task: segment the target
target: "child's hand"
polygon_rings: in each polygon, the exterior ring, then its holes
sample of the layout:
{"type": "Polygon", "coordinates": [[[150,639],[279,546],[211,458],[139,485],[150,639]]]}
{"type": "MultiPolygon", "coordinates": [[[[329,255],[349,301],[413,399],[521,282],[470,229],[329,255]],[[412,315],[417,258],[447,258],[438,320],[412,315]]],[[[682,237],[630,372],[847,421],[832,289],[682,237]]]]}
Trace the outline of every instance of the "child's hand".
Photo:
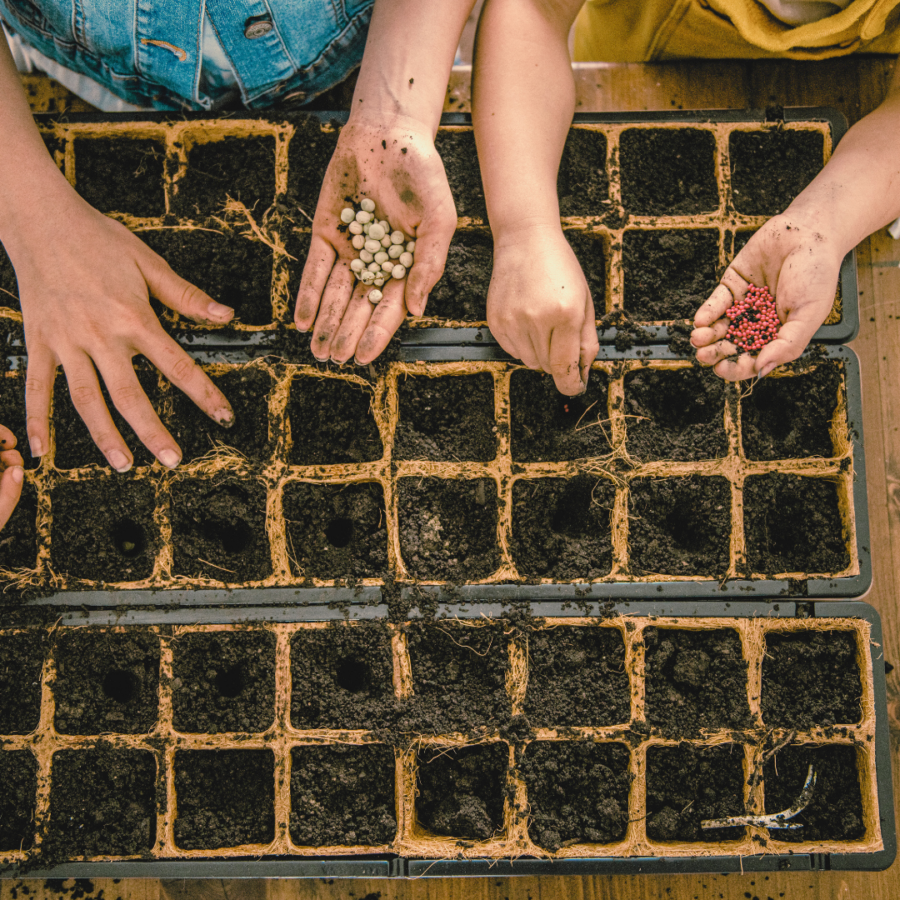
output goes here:
{"type": "Polygon", "coordinates": [[[691,342],[697,349],[697,360],[706,365],[714,365],[716,373],[724,379],[734,381],[755,377],[764,377],[777,366],[800,356],[832,308],[843,252],[827,235],[798,221],[786,213],[770,219],[748,242],[732,262],[708,300],[701,306],[695,317],[691,342]],[[750,283],[760,286],[766,285],[774,296],[781,325],[776,339],[765,346],[756,357],[741,352],[725,337],[730,323],[724,314],[734,301],[743,298],[750,283]]]}
{"type": "Polygon", "coordinates": [[[16,438],[9,429],[4,426],[0,425],[0,487],[0,530],[5,526],[13,512],[20,498],[24,476],[23,459],[17,450],[13,449],[16,445],[16,438]]]}
{"type": "Polygon", "coordinates": [[[487,301],[487,319],[492,333],[504,350],[522,360],[529,368],[542,370],[552,375],[559,391],[568,395],[578,395],[586,389],[590,367],[598,351],[594,306],[586,280],[573,251],[558,227],[538,226],[499,235],[495,238],[493,270],[487,301]]]}

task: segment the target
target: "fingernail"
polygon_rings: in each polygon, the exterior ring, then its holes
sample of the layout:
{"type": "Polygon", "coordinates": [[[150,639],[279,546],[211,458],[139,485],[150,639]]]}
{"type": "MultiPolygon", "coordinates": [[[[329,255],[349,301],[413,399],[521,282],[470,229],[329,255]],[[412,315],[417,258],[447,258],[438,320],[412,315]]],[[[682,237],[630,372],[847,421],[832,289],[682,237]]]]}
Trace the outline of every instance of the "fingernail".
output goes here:
{"type": "Polygon", "coordinates": [[[219,319],[231,315],[233,312],[232,308],[226,306],[213,301],[208,304],[207,312],[210,317],[219,319]]]}
{"type": "Polygon", "coordinates": [[[32,457],[39,457],[43,455],[44,451],[43,443],[40,438],[35,436],[36,437],[29,437],[29,441],[32,457]]]}
{"type": "Polygon", "coordinates": [[[118,450],[112,450],[107,454],[107,458],[110,464],[117,472],[122,473],[129,471],[131,468],[132,464],[128,459],[125,454],[118,450]]]}
{"type": "Polygon", "coordinates": [[[21,466],[16,466],[11,468],[11,477],[14,483],[19,484],[23,483],[24,477],[24,470],[21,466]]]}
{"type": "Polygon", "coordinates": [[[158,457],[159,461],[166,467],[171,469],[177,467],[180,461],[180,455],[172,450],[162,450],[158,457]]]}
{"type": "Polygon", "coordinates": [[[229,428],[234,424],[234,415],[233,411],[227,408],[222,408],[215,411],[213,417],[217,422],[220,425],[224,427],[229,428]]]}
{"type": "Polygon", "coordinates": [[[758,378],[763,379],[776,367],[777,363],[769,363],[761,369],[758,373],[758,378]]]}

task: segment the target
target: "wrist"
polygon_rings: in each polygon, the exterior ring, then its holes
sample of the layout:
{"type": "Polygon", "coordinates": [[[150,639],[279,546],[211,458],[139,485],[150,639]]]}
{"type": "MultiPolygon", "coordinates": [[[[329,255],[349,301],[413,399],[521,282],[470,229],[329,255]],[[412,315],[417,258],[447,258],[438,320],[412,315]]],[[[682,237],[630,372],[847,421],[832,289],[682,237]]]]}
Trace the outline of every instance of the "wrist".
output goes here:
{"type": "Polygon", "coordinates": [[[558,240],[565,240],[558,215],[554,219],[552,216],[532,214],[520,216],[512,215],[501,217],[496,223],[493,217],[489,218],[496,251],[512,245],[528,245],[552,242],[558,240]]]}

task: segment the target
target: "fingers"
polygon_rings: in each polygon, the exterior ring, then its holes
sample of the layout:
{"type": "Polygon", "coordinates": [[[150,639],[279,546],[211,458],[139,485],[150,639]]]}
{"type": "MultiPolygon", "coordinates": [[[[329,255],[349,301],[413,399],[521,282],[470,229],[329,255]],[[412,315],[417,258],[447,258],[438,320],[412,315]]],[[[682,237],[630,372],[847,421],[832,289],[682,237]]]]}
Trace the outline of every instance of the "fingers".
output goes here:
{"type": "MultiPolygon", "coordinates": [[[[376,307],[368,300],[368,296],[373,287],[357,283],[336,335],[331,345],[330,358],[335,363],[344,364],[354,357],[361,339],[367,328],[376,307]]],[[[395,294],[403,289],[395,282],[389,282],[382,290],[383,298],[379,304],[402,302],[395,294]]]]}
{"type": "Polygon", "coordinates": [[[8,450],[16,447],[17,439],[10,429],[0,424],[0,450],[8,450]]]}
{"type": "Polygon", "coordinates": [[[0,530],[5,526],[12,514],[20,498],[24,476],[24,470],[21,466],[21,457],[19,464],[6,468],[0,477],[0,530]]]}
{"type": "Polygon", "coordinates": [[[597,336],[595,307],[592,298],[588,292],[585,310],[585,316],[580,337],[580,359],[581,377],[585,390],[588,383],[590,368],[599,351],[599,342],[597,336]]]}
{"type": "Polygon", "coordinates": [[[696,356],[700,363],[707,366],[713,366],[725,359],[736,356],[741,353],[740,349],[733,343],[725,339],[721,339],[710,345],[698,349],[696,356]]]}
{"type": "Polygon", "coordinates": [[[417,230],[415,253],[415,261],[407,276],[406,295],[406,305],[412,315],[420,317],[424,313],[429,293],[441,278],[445,265],[450,244],[456,230],[457,222],[455,209],[447,210],[443,207],[438,214],[423,221],[417,230]]]}
{"type": "Polygon", "coordinates": [[[29,345],[28,352],[25,394],[26,408],[26,429],[32,456],[36,458],[40,457],[49,449],[49,419],[50,405],[57,365],[55,357],[47,347],[37,341],[29,345]]]}
{"type": "Polygon", "coordinates": [[[310,248],[302,275],[295,308],[294,320],[298,331],[307,332],[315,322],[320,303],[334,265],[336,254],[334,247],[315,233],[312,238],[310,248]]]}
{"type": "Polygon", "coordinates": [[[337,333],[345,311],[350,301],[355,285],[355,278],[346,261],[338,260],[331,271],[321,297],[321,306],[315,320],[311,347],[314,357],[323,362],[329,358],[332,342],[337,333]]]}
{"type": "Polygon", "coordinates": [[[581,376],[581,329],[567,324],[553,329],[550,336],[549,350],[548,371],[552,376],[557,388],[561,393],[572,396],[582,393],[586,387],[581,376]]]}
{"type": "Polygon", "coordinates": [[[374,309],[369,322],[359,341],[355,354],[355,362],[360,365],[366,365],[377,357],[385,349],[391,338],[405,318],[407,311],[404,298],[405,286],[401,281],[392,280],[385,285],[383,298],[374,309]]]}
{"type": "Polygon", "coordinates": [[[715,365],[714,370],[717,375],[727,381],[738,381],[756,377],[755,364],[754,357],[742,352],[739,356],[725,359],[715,365]]]}
{"type": "Polygon", "coordinates": [[[730,320],[723,318],[716,321],[712,326],[697,328],[692,331],[690,341],[695,348],[700,348],[705,347],[722,339],[726,336],[730,327],[730,320]]]}
{"type": "Polygon", "coordinates": [[[801,355],[818,328],[816,321],[809,322],[805,316],[799,312],[790,314],[788,320],[779,330],[776,339],[765,346],[756,357],[754,374],[762,378],[766,376],[777,366],[795,359],[801,355]]]}
{"type": "MultiPolygon", "coordinates": [[[[710,296],[699,308],[694,319],[695,328],[709,327],[723,316],[726,310],[740,297],[746,292],[746,283],[738,290],[738,285],[734,285],[735,293],[724,280],[732,270],[728,269],[723,277],[722,281],[713,291],[710,296]]],[[[729,278],[729,282],[733,284],[735,279],[729,278]]]]}
{"type": "Polygon", "coordinates": [[[215,301],[201,290],[175,273],[169,265],[159,256],[146,248],[148,252],[138,257],[138,263],[151,294],[166,306],[182,315],[195,321],[216,324],[224,324],[230,321],[235,314],[233,309],[215,301]]]}

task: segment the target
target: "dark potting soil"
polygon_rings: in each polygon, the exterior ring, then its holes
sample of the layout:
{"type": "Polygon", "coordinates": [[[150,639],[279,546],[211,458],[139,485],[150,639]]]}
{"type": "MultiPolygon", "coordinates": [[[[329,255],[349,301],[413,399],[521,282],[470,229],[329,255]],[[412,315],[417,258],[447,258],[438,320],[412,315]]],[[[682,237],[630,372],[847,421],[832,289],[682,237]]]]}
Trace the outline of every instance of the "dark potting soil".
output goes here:
{"type": "Polygon", "coordinates": [[[289,461],[293,465],[346,464],[375,461],[383,457],[383,447],[372,409],[372,393],[357,383],[342,379],[297,376],[292,380],[288,410],[290,420],[292,444],[289,461]]]}
{"type": "Polygon", "coordinates": [[[629,527],[630,569],[634,575],[666,574],[670,575],[724,576],[728,568],[731,524],[731,492],[728,480],[721,477],[691,476],[661,479],[642,478],[631,481],[629,504],[629,527]]]}
{"type": "Polygon", "coordinates": [[[529,836],[539,846],[554,853],[567,843],[609,843],[624,839],[628,823],[628,799],[631,777],[628,771],[630,753],[627,747],[620,743],[600,744],[592,742],[533,742],[527,746],[519,767],[527,786],[529,805],[529,836]]]}
{"type": "Polygon", "coordinates": [[[679,129],[650,128],[625,130],[620,137],[619,159],[622,190],[622,203],[627,213],[638,216],[667,215],[691,215],[716,211],[719,202],[715,171],[715,139],[712,133],[691,128],[679,129]]]}
{"type": "Polygon", "coordinates": [[[287,260],[288,282],[288,307],[286,321],[292,322],[298,293],[303,272],[308,256],[311,244],[311,235],[307,233],[301,233],[292,228],[288,229],[282,225],[282,237],[286,251],[293,259],[287,260]]]}
{"type": "Polygon", "coordinates": [[[669,842],[678,841],[714,843],[741,840],[745,835],[746,828],[700,829],[702,820],[744,815],[744,753],[739,743],[702,747],[684,743],[674,746],[650,746],[647,751],[647,835],[651,840],[669,842]]]}
{"type": "Polygon", "coordinates": [[[448,319],[484,322],[487,316],[486,301],[492,272],[493,252],[493,240],[490,234],[474,231],[457,231],[451,242],[442,277],[431,291],[425,313],[426,316],[437,316],[448,319]]]}
{"type": "Polygon", "coordinates": [[[269,844],[274,838],[274,794],[275,778],[274,755],[271,750],[194,750],[175,752],[174,777],[177,799],[177,817],[174,824],[175,844],[182,849],[214,849],[252,844],[269,844]]]}
{"type": "Polygon", "coordinates": [[[661,321],[677,319],[691,319],[718,283],[719,249],[719,233],[713,230],[686,229],[663,231],[628,230],[623,234],[624,309],[632,318],[645,321],[661,321]]]}
{"type": "Polygon", "coordinates": [[[375,846],[392,843],[396,835],[394,754],[390,748],[381,745],[343,746],[297,746],[291,750],[291,802],[290,833],[293,843],[300,846],[360,845],[375,846]]]}
{"type": "Polygon", "coordinates": [[[19,299],[16,275],[11,262],[2,245],[0,245],[0,306],[20,311],[21,307],[19,299]]]}
{"type": "Polygon", "coordinates": [[[847,569],[850,559],[839,506],[837,485],[829,480],[776,473],[746,478],[743,493],[744,523],[748,565],[751,572],[769,574],[788,572],[815,573],[834,573],[847,569]]]}
{"type": "Polygon", "coordinates": [[[326,171],[339,137],[339,128],[330,128],[325,131],[317,118],[302,116],[294,120],[295,132],[291,137],[288,152],[288,194],[287,203],[299,206],[311,219],[314,215],[320,190],[323,183],[326,171]]]}
{"type": "Polygon", "coordinates": [[[273,203],[275,192],[275,138],[271,136],[234,136],[213,142],[194,144],[188,152],[186,172],[177,183],[172,203],[172,212],[181,217],[199,219],[222,214],[229,197],[244,204],[257,221],[273,203]]]}
{"type": "Polygon", "coordinates": [[[266,489],[263,483],[249,477],[220,477],[213,480],[187,480],[173,482],[171,487],[174,555],[174,573],[191,577],[205,577],[227,582],[253,581],[265,578],[272,571],[266,528],[266,489]]]}
{"type": "Polygon", "coordinates": [[[746,245],[758,229],[754,229],[750,230],[740,231],[734,233],[734,256],[736,257],[738,254],[746,245]]]}
{"type": "Polygon", "coordinates": [[[399,533],[401,554],[408,570],[417,578],[427,580],[453,580],[459,582],[483,579],[496,570],[501,562],[497,533],[498,511],[497,489],[493,479],[449,480],[434,478],[404,478],[399,481],[398,492],[399,533]]]}
{"type": "Polygon", "coordinates": [[[851,633],[838,631],[811,631],[804,633],[770,634],[766,636],[766,651],[763,659],[761,704],[764,722],[767,726],[806,729],[815,726],[858,723],[862,715],[861,701],[862,689],[855,636],[851,633]]]}
{"type": "Polygon", "coordinates": [[[41,700],[41,676],[44,658],[46,639],[44,633],[21,633],[0,635],[0,735],[18,735],[29,734],[38,726],[41,700]]]}
{"type": "Polygon", "coordinates": [[[56,707],[53,727],[61,734],[86,735],[106,733],[135,734],[148,732],[157,722],[160,655],[160,643],[156,634],[135,630],[119,633],[78,629],[64,634],[58,639],[55,650],[56,674],[53,686],[56,707]]]}
{"type": "MultiPolygon", "coordinates": [[[[23,486],[19,501],[8,522],[0,532],[0,568],[19,569],[34,569],[37,564],[37,494],[34,486],[26,482],[23,486]]],[[[4,580],[0,576],[0,584],[4,580]]]]}
{"type": "Polygon", "coordinates": [[[626,450],[633,459],[645,462],[663,459],[682,461],[715,459],[726,455],[728,446],[724,425],[725,394],[726,388],[722,380],[710,369],[691,368],[678,370],[640,370],[625,375],[626,450]]]}
{"type": "Polygon", "coordinates": [[[123,213],[138,217],[157,217],[165,215],[165,202],[163,172],[166,148],[162,142],[151,139],[116,138],[76,138],[73,143],[75,158],[75,187],[79,194],[92,206],[103,213],[123,213]]]}
{"type": "Polygon", "coordinates": [[[782,213],[824,166],[824,138],[821,133],[778,129],[763,133],[735,131],[730,135],[729,148],[731,171],[732,201],[736,211],[748,215],[770,216],[782,213]]]}
{"type": "Polygon", "coordinates": [[[0,852],[16,851],[30,849],[33,842],[37,784],[37,761],[29,750],[18,751],[0,751],[0,783],[4,787],[0,794],[0,852]]]}
{"type": "MultiPolygon", "coordinates": [[[[0,423],[12,431],[16,438],[16,448],[23,457],[25,469],[35,469],[39,464],[40,458],[32,457],[27,436],[26,421],[25,390],[25,379],[22,374],[11,374],[0,377],[0,423]]],[[[0,319],[0,323],[6,320],[0,319]]]]}
{"type": "Polygon", "coordinates": [[[559,393],[552,378],[545,374],[523,369],[512,372],[510,388],[511,416],[511,451],[513,459],[518,462],[545,462],[564,461],[605,455],[610,452],[609,434],[608,377],[603,371],[591,371],[587,391],[576,397],[569,397],[559,393]]]}
{"type": "Polygon", "coordinates": [[[449,129],[443,128],[438,131],[435,141],[435,147],[442,159],[458,216],[478,218],[487,221],[487,213],[473,129],[449,129]]]}
{"type": "Polygon", "coordinates": [[[453,837],[464,840],[488,840],[503,828],[503,802],[507,790],[506,781],[508,766],[508,745],[504,743],[492,743],[452,750],[444,748],[420,751],[418,755],[417,790],[415,808],[417,823],[433,834],[453,837]]]}
{"type": "Polygon", "coordinates": [[[832,457],[836,453],[829,429],[842,387],[840,367],[835,363],[822,363],[811,373],[794,376],[763,379],[756,384],[752,393],[741,400],[742,443],[748,459],[763,460],[798,458],[811,456],[832,457]]]}
{"type": "Polygon", "coordinates": [[[608,211],[609,189],[607,170],[607,139],[603,133],[595,130],[576,126],[569,129],[559,169],[557,184],[561,216],[602,216],[608,211]]]}
{"type": "Polygon", "coordinates": [[[56,572],[88,580],[112,582],[138,581],[151,576],[160,542],[158,527],[154,520],[155,496],[155,482],[147,480],[134,481],[120,475],[76,482],[61,482],[51,493],[52,516],[51,547],[51,564],[56,572]],[[88,527],[84,517],[88,509],[94,527],[88,527]]]}
{"type": "Polygon", "coordinates": [[[565,230],[564,235],[572,248],[586,278],[593,301],[597,318],[602,317],[605,311],[605,302],[608,274],[608,256],[606,246],[607,237],[603,234],[577,230],[565,230]]]}
{"type": "Polygon", "coordinates": [[[51,858],[70,858],[78,856],[121,855],[139,855],[152,850],[156,836],[156,761],[152,753],[140,750],[98,748],[89,750],[62,750],[53,755],[49,824],[44,853],[51,858]]]}
{"type": "Polygon", "coordinates": [[[440,461],[454,461],[467,460],[485,462],[495,458],[497,451],[497,429],[494,413],[494,380],[489,372],[473,375],[438,378],[412,377],[398,380],[399,419],[395,435],[393,455],[394,459],[426,459],[440,461]]]}
{"type": "Polygon", "coordinates": [[[333,728],[374,730],[390,722],[394,710],[393,669],[390,631],[381,623],[362,623],[352,626],[336,622],[323,629],[310,629],[297,632],[291,643],[291,723],[293,727],[303,729],[333,728]]]}
{"type": "Polygon", "coordinates": [[[511,552],[520,576],[548,578],[563,581],[585,581],[608,575],[612,566],[611,515],[615,494],[614,485],[605,479],[587,475],[579,475],[569,479],[559,478],[516,481],[513,486],[513,519],[511,552]]]}
{"type": "Polygon", "coordinates": [[[381,483],[319,484],[303,482],[291,482],[284,486],[283,505],[287,529],[289,555],[293,574],[307,578],[334,578],[339,579],[383,576],[387,569],[387,522],[383,489],[381,483]]]}
{"type": "Polygon", "coordinates": [[[264,732],[274,721],[275,689],[275,634],[263,631],[247,632],[186,633],[173,642],[173,725],[176,730],[187,733],[264,732]]]}
{"type": "Polygon", "coordinates": [[[737,631],[725,629],[695,631],[691,630],[647,628],[644,633],[646,652],[646,705],[648,722],[666,736],[677,737],[697,736],[703,730],[750,728],[752,724],[747,697],[747,662],[743,657],[740,637],[737,631]]]}
{"type": "Polygon", "coordinates": [[[529,674],[523,710],[532,727],[587,726],[600,727],[626,723],[630,720],[630,698],[629,677],[625,670],[625,649],[621,632],[615,628],[558,626],[549,629],[536,631],[528,635],[529,674]]]}

